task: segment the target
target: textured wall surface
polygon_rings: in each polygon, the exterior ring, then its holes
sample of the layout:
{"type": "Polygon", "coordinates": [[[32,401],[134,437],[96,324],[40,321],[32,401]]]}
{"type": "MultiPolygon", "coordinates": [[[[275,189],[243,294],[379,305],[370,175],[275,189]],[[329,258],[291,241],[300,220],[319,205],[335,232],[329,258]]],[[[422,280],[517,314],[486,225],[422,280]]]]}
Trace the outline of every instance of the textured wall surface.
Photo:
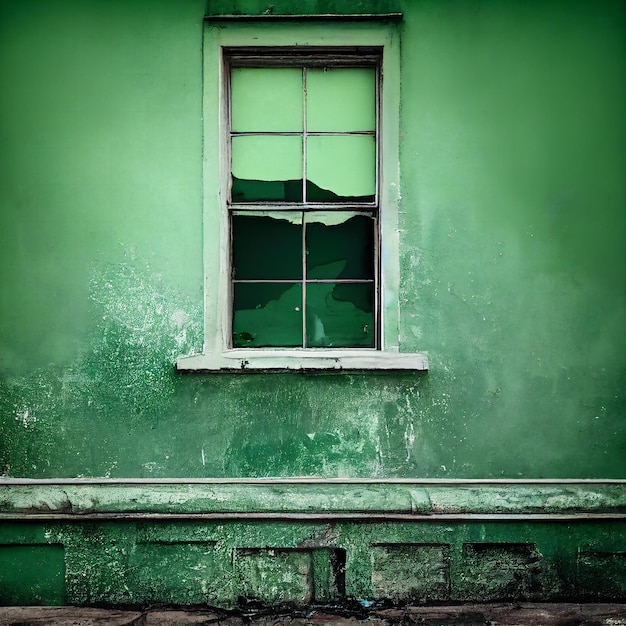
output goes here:
{"type": "Polygon", "coordinates": [[[0,604],[87,605],[206,604],[228,608],[288,604],[331,604],[335,605],[478,601],[565,601],[626,601],[626,569],[624,559],[623,521],[599,523],[470,523],[428,522],[424,524],[289,522],[219,522],[193,521],[166,523],[150,521],[58,522],[0,525],[0,542],[11,543],[0,550],[0,604]],[[567,533],[566,546],[562,534],[567,533]]]}
{"type": "Polygon", "coordinates": [[[0,389],[2,472],[22,476],[262,476],[266,475],[486,477],[552,476],[618,477],[624,474],[624,321],[626,121],[623,55],[626,38],[623,2],[554,2],[408,2],[403,4],[401,147],[401,350],[429,352],[431,368],[426,376],[187,376],[174,372],[174,357],[202,349],[201,64],[203,0],[142,2],[5,0],[0,7],[0,60],[3,76],[1,202],[0,389]]]}
{"type": "MultiPolygon", "coordinates": [[[[401,61],[400,350],[429,352],[428,373],[193,375],[175,372],[175,357],[203,350],[202,181],[202,39],[204,14],[346,11],[346,3],[329,0],[292,2],[176,0],[1,0],[0,7],[0,475],[38,479],[73,477],[199,478],[289,476],[446,479],[624,478],[626,467],[625,299],[626,169],[626,8],[620,0],[529,3],[521,0],[407,0],[351,3],[352,11],[400,11],[401,61]]],[[[176,603],[315,602],[382,597],[393,601],[525,598],[625,598],[625,549],[617,520],[499,523],[491,522],[360,524],[213,522],[19,521],[19,512],[0,524],[0,588],[8,589],[1,603],[176,603]]]]}

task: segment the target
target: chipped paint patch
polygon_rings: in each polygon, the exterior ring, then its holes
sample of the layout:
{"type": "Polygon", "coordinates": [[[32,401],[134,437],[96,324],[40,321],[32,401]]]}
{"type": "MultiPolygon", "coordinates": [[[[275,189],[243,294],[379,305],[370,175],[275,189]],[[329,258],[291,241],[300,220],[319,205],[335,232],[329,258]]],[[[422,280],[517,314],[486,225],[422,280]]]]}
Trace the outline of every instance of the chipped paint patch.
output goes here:
{"type": "Polygon", "coordinates": [[[22,423],[25,428],[29,428],[29,427],[37,422],[36,416],[31,414],[28,408],[26,408],[20,411],[15,415],[15,419],[22,423]]]}

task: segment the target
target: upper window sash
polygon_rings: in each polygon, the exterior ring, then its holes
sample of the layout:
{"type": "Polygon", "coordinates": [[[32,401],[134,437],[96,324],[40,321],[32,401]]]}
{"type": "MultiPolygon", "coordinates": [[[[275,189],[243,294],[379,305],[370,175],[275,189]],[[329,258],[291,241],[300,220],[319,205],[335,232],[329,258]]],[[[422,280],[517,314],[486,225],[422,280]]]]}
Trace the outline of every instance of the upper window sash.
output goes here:
{"type": "MultiPolygon", "coordinates": [[[[232,178],[229,175],[228,201],[231,206],[239,208],[266,206],[331,209],[335,206],[341,208],[379,207],[380,131],[380,91],[382,47],[339,48],[305,46],[297,50],[279,47],[225,48],[223,52],[225,69],[223,89],[227,100],[226,112],[227,116],[226,142],[232,178]],[[319,119],[320,102],[315,100],[314,94],[318,92],[320,70],[362,69],[372,71],[371,91],[363,96],[372,98],[372,121],[359,120],[360,124],[351,127],[345,120],[338,119],[339,125],[327,125],[319,119]],[[259,161],[273,162],[270,146],[275,145],[293,153],[289,168],[292,179],[300,180],[300,187],[290,181],[290,197],[272,198],[271,191],[266,197],[246,198],[245,182],[236,177],[235,171],[241,169],[247,151],[256,144],[267,156],[259,161]],[[241,85],[246,75],[236,71],[248,69],[259,70],[288,69],[287,84],[279,83],[277,88],[287,89],[286,96],[298,101],[296,109],[290,108],[287,121],[276,117],[270,120],[270,128],[254,125],[261,124],[263,116],[248,109],[247,113],[253,118],[251,124],[244,120],[242,110],[246,109],[241,85]],[[317,177],[323,176],[320,168],[325,150],[332,153],[342,149],[347,153],[340,166],[350,163],[352,155],[363,162],[362,168],[371,165],[372,187],[367,184],[368,174],[356,165],[352,173],[347,165],[345,180],[349,180],[349,173],[361,175],[362,193],[357,192],[343,196],[336,189],[318,188],[309,174],[315,172],[317,177]],[[233,110],[241,113],[233,118],[233,110]]],[[[366,80],[359,88],[370,87],[366,80]]]]}

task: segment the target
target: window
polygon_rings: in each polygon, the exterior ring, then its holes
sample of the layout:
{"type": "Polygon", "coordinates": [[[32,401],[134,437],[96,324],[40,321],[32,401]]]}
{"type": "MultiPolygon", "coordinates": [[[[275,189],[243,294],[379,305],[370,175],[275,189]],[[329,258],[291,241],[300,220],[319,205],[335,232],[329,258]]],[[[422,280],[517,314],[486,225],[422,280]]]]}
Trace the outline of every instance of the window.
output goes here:
{"type": "Polygon", "coordinates": [[[348,54],[341,50],[321,52],[305,48],[296,55],[288,50],[227,54],[230,81],[229,138],[231,170],[229,207],[232,291],[232,348],[269,347],[320,348],[378,347],[378,305],[377,134],[378,54],[364,51],[348,54]]]}
{"type": "Polygon", "coordinates": [[[205,34],[205,210],[205,353],[177,359],[177,368],[185,370],[227,371],[311,369],[427,369],[426,355],[400,353],[398,339],[398,168],[399,50],[393,25],[380,23],[286,24],[208,24],[205,34]]]}

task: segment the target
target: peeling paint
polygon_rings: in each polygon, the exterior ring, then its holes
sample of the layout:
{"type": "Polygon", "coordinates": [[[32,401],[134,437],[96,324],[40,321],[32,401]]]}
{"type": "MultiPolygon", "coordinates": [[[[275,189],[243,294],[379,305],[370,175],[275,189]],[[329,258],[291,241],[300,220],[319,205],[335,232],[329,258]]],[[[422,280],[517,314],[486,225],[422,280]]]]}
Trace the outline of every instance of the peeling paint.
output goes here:
{"type": "MultiPolygon", "coordinates": [[[[400,353],[429,351],[429,373],[297,373],[183,374],[173,368],[178,356],[202,352],[204,306],[213,307],[212,276],[203,277],[202,236],[216,227],[215,216],[203,211],[203,122],[208,125],[205,147],[216,144],[211,120],[203,119],[202,58],[203,1],[107,4],[105,20],[95,3],[49,0],[44,11],[25,0],[0,2],[0,54],[8,85],[1,104],[3,149],[0,265],[4,282],[0,302],[0,474],[27,477],[249,477],[288,476],[410,478],[623,477],[625,472],[624,277],[624,10],[621,2],[480,3],[480,12],[463,2],[385,2],[387,9],[403,12],[401,77],[385,72],[386,86],[399,78],[400,109],[399,185],[384,191],[398,201],[399,273],[399,285],[389,285],[390,313],[398,292],[400,353]]],[[[542,523],[488,522],[358,523],[92,521],[78,516],[125,504],[138,514],[151,508],[201,513],[230,507],[303,511],[361,504],[366,513],[405,510],[406,515],[475,512],[503,515],[525,503],[524,514],[599,510],[608,496],[593,489],[575,493],[530,488],[504,491],[403,489],[344,493],[270,490],[259,500],[232,485],[195,498],[185,487],[153,492],[137,486],[127,492],[41,492],[36,506],[77,520],[0,524],[7,567],[0,567],[0,589],[20,589],[17,564],[43,576],[30,582],[30,600],[80,604],[164,602],[235,604],[247,583],[233,556],[240,548],[254,551],[247,565],[264,582],[247,597],[280,602],[282,581],[298,600],[311,593],[310,579],[319,582],[328,601],[375,603],[381,593],[400,602],[408,595],[454,601],[470,598],[624,598],[624,528],[610,521],[542,523]],[[393,573],[413,566],[424,587],[393,573]],[[282,573],[273,577],[271,564],[278,562],[282,573]]],[[[318,24],[243,24],[241,33],[277,37],[280,31],[317,32],[318,24]]],[[[323,33],[354,33],[379,27],[374,20],[323,24],[323,33]]],[[[211,10],[241,13],[268,8],[247,0],[211,2],[211,10]]],[[[301,3],[280,0],[274,10],[303,11],[301,3]]],[[[26,494],[14,492],[16,506],[33,506],[26,494]]],[[[220,182],[210,180],[204,194],[216,194],[220,182]]]]}
{"type": "Polygon", "coordinates": [[[37,419],[35,415],[29,414],[29,409],[25,408],[23,411],[19,412],[15,415],[15,419],[21,422],[26,429],[33,424],[36,423],[37,419]]]}

